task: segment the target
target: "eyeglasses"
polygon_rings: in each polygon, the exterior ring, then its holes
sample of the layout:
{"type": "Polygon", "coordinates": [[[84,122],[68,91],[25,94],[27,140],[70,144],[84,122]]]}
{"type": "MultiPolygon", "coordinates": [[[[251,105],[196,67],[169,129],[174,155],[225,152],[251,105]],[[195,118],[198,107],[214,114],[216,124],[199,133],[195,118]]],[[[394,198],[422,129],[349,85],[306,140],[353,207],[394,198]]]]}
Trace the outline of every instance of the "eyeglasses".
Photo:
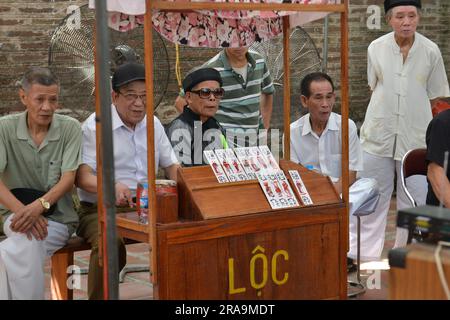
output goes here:
{"type": "Polygon", "coordinates": [[[199,95],[200,98],[205,99],[209,99],[211,94],[213,94],[215,98],[219,99],[223,97],[224,95],[224,90],[223,88],[219,88],[212,90],[208,88],[202,88],[198,90],[193,90],[189,92],[191,92],[199,95]]]}
{"type": "Polygon", "coordinates": [[[140,95],[135,94],[131,93],[129,93],[125,94],[119,91],[118,93],[124,96],[127,101],[131,102],[135,102],[138,98],[139,97],[143,103],[146,103],[146,94],[140,95]]]}

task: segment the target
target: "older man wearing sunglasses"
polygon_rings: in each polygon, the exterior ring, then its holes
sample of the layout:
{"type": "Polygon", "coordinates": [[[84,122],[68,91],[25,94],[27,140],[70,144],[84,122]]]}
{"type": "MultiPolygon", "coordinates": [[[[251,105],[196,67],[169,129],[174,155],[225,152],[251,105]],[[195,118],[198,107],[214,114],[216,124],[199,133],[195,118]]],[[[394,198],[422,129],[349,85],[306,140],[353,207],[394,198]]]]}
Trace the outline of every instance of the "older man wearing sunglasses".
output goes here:
{"type": "Polygon", "coordinates": [[[219,123],[214,117],[218,109],[220,101],[224,94],[222,86],[222,80],[219,72],[212,68],[200,68],[188,74],[183,81],[183,87],[185,94],[185,98],[188,104],[183,108],[183,113],[171,122],[166,131],[178,159],[184,166],[194,166],[206,164],[203,155],[203,150],[227,148],[227,142],[226,142],[223,129],[219,123]]]}

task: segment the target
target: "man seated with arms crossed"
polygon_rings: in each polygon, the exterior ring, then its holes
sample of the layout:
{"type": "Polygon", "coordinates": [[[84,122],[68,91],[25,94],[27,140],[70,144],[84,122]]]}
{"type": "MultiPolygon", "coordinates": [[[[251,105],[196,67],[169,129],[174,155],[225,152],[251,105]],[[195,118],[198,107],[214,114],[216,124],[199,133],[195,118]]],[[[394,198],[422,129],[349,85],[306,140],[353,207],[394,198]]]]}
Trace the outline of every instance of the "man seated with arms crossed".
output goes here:
{"type": "MultiPolygon", "coordinates": [[[[290,139],[291,160],[317,172],[330,177],[338,194],[342,193],[341,161],[342,155],[341,120],[341,116],[332,111],[335,101],[334,85],[331,78],[325,73],[317,72],[306,75],[301,83],[301,98],[302,104],[310,112],[291,124],[291,135],[290,139]]],[[[355,185],[357,172],[363,170],[362,152],[355,123],[349,119],[349,155],[350,195],[350,208],[357,208],[364,200],[365,193],[360,188],[368,190],[377,186],[373,179],[360,179],[355,185]]],[[[347,256],[352,258],[356,256],[356,217],[350,214],[350,224],[349,228],[350,234],[350,250],[347,256]]],[[[352,260],[348,258],[349,271],[353,271],[352,260]]]]}
{"type": "Polygon", "coordinates": [[[5,217],[4,229],[7,239],[0,243],[0,300],[11,299],[45,299],[44,267],[46,258],[65,245],[77,227],[78,217],[73,206],[71,193],[74,183],[76,171],[80,163],[81,131],[79,122],[73,118],[55,113],[58,106],[59,82],[48,68],[32,67],[26,71],[20,83],[19,98],[26,108],[25,112],[6,116],[0,119],[0,214],[5,217]]]}
{"type": "Polygon", "coordinates": [[[203,158],[203,150],[210,150],[227,148],[227,143],[225,137],[225,132],[214,116],[217,112],[220,101],[224,94],[224,90],[221,88],[222,80],[218,71],[212,68],[202,68],[194,71],[187,75],[183,81],[183,87],[188,105],[184,107],[182,114],[172,121],[167,129],[167,133],[176,154],[183,166],[193,166],[206,164],[203,158]]]}
{"type": "MultiPolygon", "coordinates": [[[[132,199],[138,182],[147,179],[147,149],[145,69],[143,65],[135,63],[128,63],[118,67],[112,76],[112,119],[115,177],[116,205],[131,207],[132,199]]],[[[95,120],[96,116],[94,112],[82,125],[83,134],[82,149],[82,164],[78,170],[77,179],[78,193],[81,205],[80,212],[80,225],[76,233],[92,245],[88,278],[88,299],[103,299],[103,273],[98,261],[98,242],[97,189],[96,133],[95,120]]],[[[169,141],[159,120],[154,116],[155,162],[155,171],[160,166],[164,169],[166,176],[172,180],[176,180],[178,163],[169,141]]],[[[126,249],[122,238],[118,237],[117,241],[119,262],[119,271],[126,265],[126,249]]]]}
{"type": "Polygon", "coordinates": [[[427,177],[429,181],[426,203],[432,205],[439,206],[441,200],[445,208],[450,208],[450,164],[447,168],[447,172],[444,171],[444,158],[445,152],[450,152],[450,109],[441,112],[433,118],[428,127],[426,133],[427,152],[426,159],[428,162],[428,168],[427,177]]]}

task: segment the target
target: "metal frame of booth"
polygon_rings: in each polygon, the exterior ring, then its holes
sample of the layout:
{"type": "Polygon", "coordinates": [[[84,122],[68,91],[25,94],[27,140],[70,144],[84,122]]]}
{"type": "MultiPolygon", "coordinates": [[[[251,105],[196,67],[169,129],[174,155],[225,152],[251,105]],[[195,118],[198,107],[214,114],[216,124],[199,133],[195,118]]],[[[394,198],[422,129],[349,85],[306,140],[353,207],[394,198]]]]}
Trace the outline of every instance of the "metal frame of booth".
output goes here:
{"type": "MultiPolygon", "coordinates": [[[[340,4],[316,4],[268,3],[204,2],[177,2],[157,0],[158,1],[146,0],[146,10],[144,26],[144,41],[146,74],[147,84],[153,84],[153,61],[152,26],[151,15],[152,9],[171,11],[208,10],[243,10],[335,12],[340,13],[341,73],[340,87],[341,91],[342,137],[342,183],[343,187],[342,198],[345,204],[345,210],[343,227],[339,236],[342,245],[348,248],[348,239],[349,157],[348,132],[349,103],[348,72],[348,0],[342,0],[340,4]]],[[[98,186],[99,212],[99,219],[102,226],[103,259],[109,263],[104,263],[104,274],[106,279],[116,272],[114,262],[110,261],[106,231],[115,230],[116,222],[114,204],[110,201],[114,186],[109,171],[101,170],[104,165],[111,166],[104,152],[106,144],[111,143],[111,135],[108,128],[102,127],[108,121],[108,116],[102,112],[110,106],[110,100],[103,97],[110,95],[108,87],[103,84],[110,82],[106,78],[105,63],[108,59],[108,53],[103,47],[100,37],[104,36],[104,27],[97,23],[95,64],[96,68],[96,110],[99,121],[97,127],[98,186]]],[[[159,276],[157,260],[158,252],[154,158],[154,124],[153,85],[148,85],[147,92],[147,147],[149,194],[149,226],[137,225],[132,221],[123,216],[117,218],[117,226],[120,233],[128,237],[150,242],[151,277],[151,282],[157,288],[159,276]]],[[[284,126],[285,130],[284,143],[284,159],[290,159],[290,86],[289,53],[289,18],[284,16],[283,23],[284,67],[284,126]]],[[[112,288],[108,285],[110,281],[105,281],[105,299],[116,298],[113,292],[117,287],[112,288]]],[[[106,13],[106,6],[97,0],[96,5],[96,11],[105,11],[96,13],[98,18],[106,13]]],[[[339,297],[346,297],[346,288],[339,297]]],[[[106,23],[104,18],[100,23],[106,23]]]]}

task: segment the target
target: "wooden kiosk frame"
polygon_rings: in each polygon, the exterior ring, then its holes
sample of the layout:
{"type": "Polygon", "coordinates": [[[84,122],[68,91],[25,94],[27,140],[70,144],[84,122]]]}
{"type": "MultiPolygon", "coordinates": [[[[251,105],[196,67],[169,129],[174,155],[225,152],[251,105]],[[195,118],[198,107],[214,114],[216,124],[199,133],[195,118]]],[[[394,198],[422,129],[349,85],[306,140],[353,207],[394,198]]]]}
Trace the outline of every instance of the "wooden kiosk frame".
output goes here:
{"type": "MultiPolygon", "coordinates": [[[[284,72],[284,159],[280,163],[282,170],[295,169],[299,171],[316,205],[294,209],[271,210],[257,182],[239,182],[219,187],[209,167],[185,168],[179,170],[180,220],[170,223],[158,223],[155,186],[154,155],[153,86],[149,85],[147,90],[147,145],[150,216],[149,226],[137,224],[135,213],[118,214],[116,220],[118,233],[125,237],[150,244],[151,281],[154,286],[154,298],[159,299],[347,299],[346,254],[348,247],[349,154],[348,137],[348,0],[342,0],[340,4],[309,5],[286,3],[183,2],[146,0],[146,9],[144,29],[146,77],[148,83],[153,84],[152,9],[171,11],[208,10],[237,10],[339,12],[341,16],[341,60],[342,174],[343,192],[341,200],[334,190],[329,179],[290,162],[290,125],[289,17],[283,17],[284,72]]],[[[98,174],[98,197],[102,199],[102,175],[98,174]]],[[[99,206],[99,217],[104,216],[104,206],[99,206]]],[[[96,97],[96,111],[100,110],[100,99],[96,97]]],[[[102,162],[99,158],[98,165],[100,173],[102,162]]]]}

